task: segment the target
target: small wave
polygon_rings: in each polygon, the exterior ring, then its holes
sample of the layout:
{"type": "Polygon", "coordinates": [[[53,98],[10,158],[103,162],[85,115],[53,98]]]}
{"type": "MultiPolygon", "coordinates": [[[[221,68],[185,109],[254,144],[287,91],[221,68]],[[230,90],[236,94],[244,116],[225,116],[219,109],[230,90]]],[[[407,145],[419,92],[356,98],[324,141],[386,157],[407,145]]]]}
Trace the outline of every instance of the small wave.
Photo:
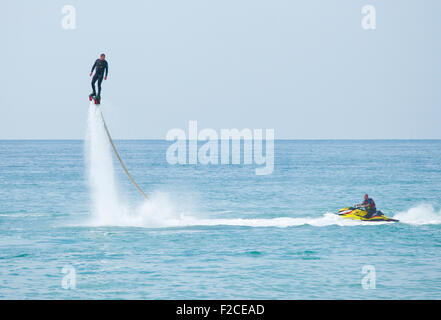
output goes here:
{"type": "Polygon", "coordinates": [[[411,208],[409,210],[400,212],[395,215],[394,218],[400,220],[400,222],[415,225],[437,224],[441,224],[441,211],[436,211],[432,205],[428,204],[421,204],[411,208]]]}
{"type": "Polygon", "coordinates": [[[23,253],[24,254],[20,254],[13,256],[8,256],[0,257],[1,260],[6,259],[22,258],[29,256],[29,254],[23,253]]]}

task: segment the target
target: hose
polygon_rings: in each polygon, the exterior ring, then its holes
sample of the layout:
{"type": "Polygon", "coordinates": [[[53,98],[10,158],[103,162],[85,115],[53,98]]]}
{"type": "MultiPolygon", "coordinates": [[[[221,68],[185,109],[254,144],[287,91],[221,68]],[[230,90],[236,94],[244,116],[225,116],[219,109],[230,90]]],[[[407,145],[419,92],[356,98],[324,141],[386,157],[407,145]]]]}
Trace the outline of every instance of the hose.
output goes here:
{"type": "Polygon", "coordinates": [[[138,190],[143,196],[145,199],[150,200],[135,181],[127,169],[120,156],[112,139],[108,129],[102,113],[100,109],[100,113],[104,126],[107,136],[115,154],[118,160],[126,174],[132,183],[138,190]]]}

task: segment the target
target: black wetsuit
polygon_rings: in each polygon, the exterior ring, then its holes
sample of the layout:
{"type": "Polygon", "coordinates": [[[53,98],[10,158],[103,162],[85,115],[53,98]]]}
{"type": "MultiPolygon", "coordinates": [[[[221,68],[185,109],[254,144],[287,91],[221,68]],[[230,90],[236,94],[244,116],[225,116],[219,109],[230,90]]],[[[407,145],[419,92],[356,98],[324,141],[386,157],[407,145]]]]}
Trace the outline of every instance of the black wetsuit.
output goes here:
{"type": "Polygon", "coordinates": [[[363,202],[362,205],[366,205],[365,210],[366,208],[367,213],[365,216],[366,219],[368,219],[372,217],[376,212],[376,205],[373,199],[369,198],[363,202]]]}
{"type": "Polygon", "coordinates": [[[96,95],[95,86],[95,82],[99,81],[98,82],[98,96],[100,96],[101,90],[101,85],[105,72],[105,76],[107,77],[108,71],[108,64],[106,60],[97,59],[94,64],[91,70],[92,73],[96,68],[96,71],[92,79],[91,83],[93,91],[93,95],[96,95]]]}

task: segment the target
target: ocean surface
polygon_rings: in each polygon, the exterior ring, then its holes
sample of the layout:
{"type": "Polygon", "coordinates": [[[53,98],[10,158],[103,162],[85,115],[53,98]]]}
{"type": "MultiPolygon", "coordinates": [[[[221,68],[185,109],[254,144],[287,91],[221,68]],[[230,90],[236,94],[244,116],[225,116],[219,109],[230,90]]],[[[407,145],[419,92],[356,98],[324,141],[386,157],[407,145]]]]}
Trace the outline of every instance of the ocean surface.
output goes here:
{"type": "Polygon", "coordinates": [[[98,113],[91,108],[85,141],[0,141],[0,298],[5,299],[441,299],[441,141],[275,141],[275,172],[262,176],[255,174],[256,165],[171,165],[165,160],[170,141],[116,140],[116,145],[129,171],[151,200],[145,200],[127,177],[113,154],[102,127],[98,113]],[[377,223],[346,221],[333,214],[340,208],[360,202],[365,192],[375,199],[378,208],[389,216],[399,219],[400,223],[377,223]],[[362,272],[364,266],[375,269],[375,275],[362,272]],[[368,275],[370,287],[362,285],[368,275]]]}

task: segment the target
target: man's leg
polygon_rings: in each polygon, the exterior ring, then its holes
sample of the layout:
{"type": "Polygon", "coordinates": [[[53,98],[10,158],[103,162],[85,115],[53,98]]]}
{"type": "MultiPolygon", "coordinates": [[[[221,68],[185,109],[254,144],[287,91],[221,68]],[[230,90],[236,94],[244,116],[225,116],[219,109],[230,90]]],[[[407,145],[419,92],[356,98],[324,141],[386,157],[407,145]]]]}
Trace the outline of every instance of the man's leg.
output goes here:
{"type": "Polygon", "coordinates": [[[98,96],[102,95],[101,94],[101,84],[103,80],[103,75],[101,75],[98,79],[98,96]]]}
{"type": "Polygon", "coordinates": [[[95,84],[98,79],[97,74],[95,74],[92,79],[91,83],[92,89],[93,90],[92,95],[96,96],[94,95],[96,95],[95,84]]]}
{"type": "Polygon", "coordinates": [[[367,214],[365,215],[365,219],[369,219],[370,218],[375,214],[376,210],[371,208],[367,210],[367,214]]]}

